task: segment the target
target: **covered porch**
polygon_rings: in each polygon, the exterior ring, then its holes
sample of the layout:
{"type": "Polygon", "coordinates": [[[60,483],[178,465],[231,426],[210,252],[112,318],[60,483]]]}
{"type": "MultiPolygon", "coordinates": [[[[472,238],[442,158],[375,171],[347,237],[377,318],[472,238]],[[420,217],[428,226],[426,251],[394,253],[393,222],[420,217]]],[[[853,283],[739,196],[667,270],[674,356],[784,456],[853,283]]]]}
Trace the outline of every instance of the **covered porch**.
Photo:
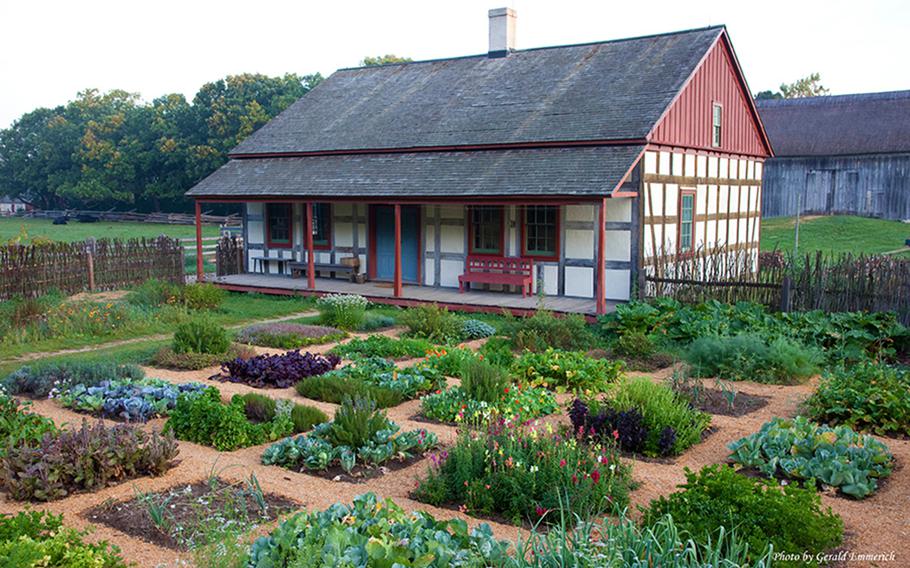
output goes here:
{"type": "MultiPolygon", "coordinates": [[[[217,277],[210,281],[226,290],[294,295],[320,295],[332,293],[359,294],[374,302],[403,306],[432,302],[455,310],[487,312],[499,312],[506,309],[516,315],[523,315],[534,311],[540,306],[557,313],[577,313],[592,317],[598,312],[596,302],[592,299],[556,296],[534,297],[523,297],[519,294],[474,290],[460,294],[457,289],[409,285],[402,285],[398,295],[393,283],[366,282],[361,284],[343,280],[324,278],[314,278],[311,286],[307,279],[294,279],[280,275],[258,274],[247,273],[217,277]]],[[[616,303],[607,301],[603,311],[613,311],[616,303]]]]}

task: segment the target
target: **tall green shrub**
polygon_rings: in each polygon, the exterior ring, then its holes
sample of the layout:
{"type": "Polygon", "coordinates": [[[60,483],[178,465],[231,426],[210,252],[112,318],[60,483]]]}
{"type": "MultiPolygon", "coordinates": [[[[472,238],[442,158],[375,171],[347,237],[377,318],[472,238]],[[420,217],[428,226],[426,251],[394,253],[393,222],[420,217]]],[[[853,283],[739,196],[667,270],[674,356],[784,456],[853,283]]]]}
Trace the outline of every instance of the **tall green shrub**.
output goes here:
{"type": "MultiPolygon", "coordinates": [[[[652,526],[669,515],[678,529],[685,531],[697,542],[717,541],[722,531],[736,530],[738,537],[747,543],[752,561],[771,544],[775,552],[798,554],[809,553],[812,558],[808,565],[819,565],[814,559],[816,554],[825,552],[841,544],[843,536],[843,521],[829,509],[823,511],[819,496],[811,489],[800,488],[793,484],[782,488],[775,482],[751,478],[741,475],[724,465],[710,465],[696,473],[686,470],[686,482],[679,491],[652,501],[642,517],[644,526],[652,526]]],[[[775,561],[775,566],[807,566],[802,562],[775,561]]]]}
{"type": "Polygon", "coordinates": [[[181,354],[185,353],[216,354],[226,353],[230,347],[230,340],[226,331],[222,326],[207,318],[199,318],[192,319],[178,325],[173,338],[173,349],[175,353],[181,354]]]}

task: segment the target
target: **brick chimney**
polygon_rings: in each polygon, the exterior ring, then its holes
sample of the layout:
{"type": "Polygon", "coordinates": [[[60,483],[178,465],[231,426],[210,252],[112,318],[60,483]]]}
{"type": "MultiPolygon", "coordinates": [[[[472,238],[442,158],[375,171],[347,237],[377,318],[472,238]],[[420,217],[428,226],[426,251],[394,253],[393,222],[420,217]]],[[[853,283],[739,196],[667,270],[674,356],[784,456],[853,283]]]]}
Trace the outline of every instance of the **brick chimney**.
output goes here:
{"type": "Polygon", "coordinates": [[[503,57],[507,56],[509,52],[515,50],[516,21],[517,17],[516,12],[510,8],[499,8],[489,10],[489,51],[488,55],[491,57],[503,57]]]}

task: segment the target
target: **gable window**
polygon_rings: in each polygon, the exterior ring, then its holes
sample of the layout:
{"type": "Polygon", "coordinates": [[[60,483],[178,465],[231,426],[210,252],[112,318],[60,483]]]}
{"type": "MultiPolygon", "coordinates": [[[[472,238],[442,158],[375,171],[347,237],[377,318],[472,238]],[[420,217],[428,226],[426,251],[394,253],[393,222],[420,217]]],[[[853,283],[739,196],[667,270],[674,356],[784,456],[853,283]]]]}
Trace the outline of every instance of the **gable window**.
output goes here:
{"type": "Polygon", "coordinates": [[[313,203],[313,240],[314,248],[321,248],[326,249],[331,248],[331,206],[327,203],[313,203]]]}
{"type": "Polygon", "coordinates": [[[503,255],[503,226],[504,214],[502,206],[477,206],[469,208],[470,218],[470,230],[469,241],[471,254],[503,255]]]}
{"type": "Polygon", "coordinates": [[[292,218],[292,205],[289,203],[268,203],[266,206],[266,228],[267,246],[275,248],[290,248],[292,245],[293,223],[292,218]]]}
{"type": "Polygon", "coordinates": [[[679,208],[679,227],[678,248],[680,253],[687,253],[693,251],[693,233],[694,219],[695,197],[696,194],[694,190],[685,190],[681,190],[679,208]]]}
{"type": "Polygon", "coordinates": [[[722,121],[722,106],[718,103],[714,103],[712,109],[712,147],[720,147],[721,143],[721,137],[722,131],[721,127],[722,121]]]}
{"type": "Polygon", "coordinates": [[[558,206],[526,206],[524,210],[523,241],[523,255],[548,258],[558,258],[558,246],[559,242],[558,235],[558,206]]]}

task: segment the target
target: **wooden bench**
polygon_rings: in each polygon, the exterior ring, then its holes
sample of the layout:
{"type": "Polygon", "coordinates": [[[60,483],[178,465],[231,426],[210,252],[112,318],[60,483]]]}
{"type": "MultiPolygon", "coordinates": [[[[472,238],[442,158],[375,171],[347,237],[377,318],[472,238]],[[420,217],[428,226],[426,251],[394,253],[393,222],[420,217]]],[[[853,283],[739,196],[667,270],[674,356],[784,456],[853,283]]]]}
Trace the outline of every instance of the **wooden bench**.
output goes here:
{"type": "Polygon", "coordinates": [[[459,276],[459,289],[462,294],[465,290],[465,284],[471,282],[492,284],[513,285],[521,287],[522,296],[526,297],[532,294],[533,276],[533,260],[525,258],[491,257],[486,256],[468,256],[464,273],[459,276]]]}
{"type": "MultiPolygon", "coordinates": [[[[329,274],[331,278],[335,278],[340,275],[353,282],[363,283],[364,279],[363,275],[359,273],[359,259],[351,257],[343,259],[338,263],[314,263],[314,272],[322,274],[329,274]]],[[[287,265],[292,278],[299,278],[307,275],[308,267],[308,263],[304,262],[292,262],[287,265]]]]}

